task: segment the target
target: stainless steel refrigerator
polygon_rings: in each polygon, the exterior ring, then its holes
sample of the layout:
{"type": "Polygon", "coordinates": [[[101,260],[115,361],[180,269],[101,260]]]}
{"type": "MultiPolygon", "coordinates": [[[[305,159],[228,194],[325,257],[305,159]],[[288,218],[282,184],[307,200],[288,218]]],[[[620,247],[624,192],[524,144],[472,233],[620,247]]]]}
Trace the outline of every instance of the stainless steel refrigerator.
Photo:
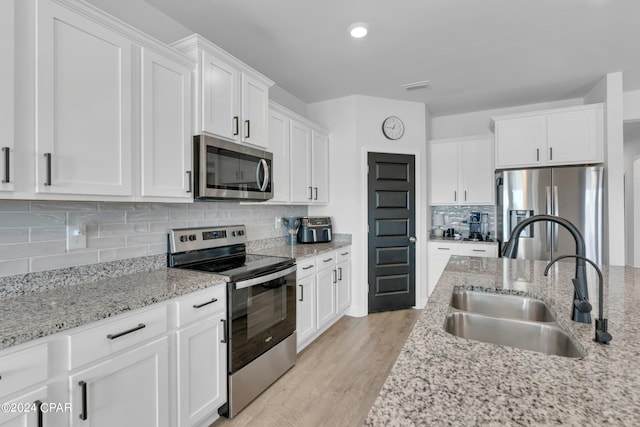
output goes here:
{"type": "MultiPolygon", "coordinates": [[[[549,214],[562,217],[573,223],[581,232],[585,240],[587,257],[599,264],[608,262],[603,256],[603,166],[573,166],[530,169],[496,171],[497,194],[497,222],[496,226],[497,238],[502,247],[511,236],[511,231],[517,223],[530,216],[538,214],[549,214]]],[[[549,260],[559,255],[575,254],[576,248],[574,239],[568,231],[559,225],[546,222],[537,222],[532,224],[520,235],[518,257],[522,259],[549,260]]]]}

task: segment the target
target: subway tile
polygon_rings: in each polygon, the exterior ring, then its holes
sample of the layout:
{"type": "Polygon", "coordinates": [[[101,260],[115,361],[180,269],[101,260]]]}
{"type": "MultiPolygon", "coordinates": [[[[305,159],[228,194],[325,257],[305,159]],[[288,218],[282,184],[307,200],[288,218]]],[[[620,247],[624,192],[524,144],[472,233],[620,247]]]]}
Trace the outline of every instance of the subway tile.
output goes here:
{"type": "Polygon", "coordinates": [[[25,258],[37,256],[58,254],[66,252],[66,241],[62,240],[55,241],[38,242],[28,243],[19,243],[0,245],[0,259],[4,260],[13,259],[25,258]]]}
{"type": "Polygon", "coordinates": [[[0,261],[0,277],[29,273],[29,264],[28,259],[24,258],[25,259],[6,260],[0,261]]]}
{"type": "Polygon", "coordinates": [[[176,228],[182,228],[187,227],[186,221],[170,221],[172,222],[150,223],[149,226],[149,230],[151,233],[155,233],[159,232],[168,233],[171,229],[176,228]]]}
{"type": "Polygon", "coordinates": [[[30,241],[35,242],[42,241],[59,240],[63,240],[67,238],[66,226],[55,226],[51,227],[32,227],[30,230],[30,241]]]}
{"type": "Polygon", "coordinates": [[[148,223],[114,223],[112,224],[100,224],[98,227],[98,235],[102,237],[104,236],[123,235],[134,234],[147,233],[149,229],[148,223]]]}
{"type": "Polygon", "coordinates": [[[203,218],[203,211],[199,211],[168,211],[168,220],[180,220],[184,221],[191,220],[199,220],[203,218]]]}
{"type": "Polygon", "coordinates": [[[29,228],[0,228],[0,244],[16,243],[23,242],[28,242],[29,238],[29,228]]]}
{"type": "Polygon", "coordinates": [[[33,272],[44,271],[83,265],[93,264],[98,262],[98,251],[85,251],[81,252],[76,252],[68,254],[37,257],[30,258],[30,271],[33,272]]]}
{"type": "Polygon", "coordinates": [[[89,212],[98,210],[98,202],[82,202],[42,201],[33,201],[29,203],[31,212],[51,212],[78,211],[89,212]]]}
{"type": "Polygon", "coordinates": [[[148,245],[148,255],[156,255],[163,254],[168,252],[168,245],[166,242],[163,244],[152,244],[148,245]]]}
{"type": "Polygon", "coordinates": [[[75,225],[81,222],[88,225],[91,224],[116,223],[125,223],[125,212],[85,212],[68,212],[68,220],[67,224],[71,225],[75,225]]]}
{"type": "Polygon", "coordinates": [[[135,246],[145,244],[151,244],[166,243],[167,239],[167,233],[146,233],[148,234],[132,235],[126,237],[126,246],[135,246]]]}
{"type": "Polygon", "coordinates": [[[29,201],[4,200],[0,200],[0,212],[29,212],[29,201]]]}
{"type": "Polygon", "coordinates": [[[140,246],[123,247],[112,249],[104,249],[99,251],[99,258],[100,262],[104,262],[120,260],[145,256],[147,255],[147,245],[142,245],[140,246]]]}
{"type": "Polygon", "coordinates": [[[87,239],[87,249],[99,249],[116,248],[120,248],[125,247],[125,236],[115,236],[111,237],[91,237],[87,239]]]}
{"type": "Polygon", "coordinates": [[[149,205],[145,203],[133,203],[111,202],[99,202],[99,210],[102,211],[149,211],[149,205]]]}
{"type": "Polygon", "coordinates": [[[4,227],[26,227],[47,226],[62,225],[66,224],[66,217],[65,213],[28,213],[6,212],[0,212],[0,223],[4,227]]]}
{"type": "Polygon", "coordinates": [[[186,211],[187,209],[187,204],[183,203],[151,203],[148,205],[150,211],[159,210],[163,211],[166,210],[173,211],[171,210],[186,211]]]}
{"type": "Polygon", "coordinates": [[[126,214],[126,223],[138,222],[161,221],[168,221],[168,211],[127,211],[126,214]]]}

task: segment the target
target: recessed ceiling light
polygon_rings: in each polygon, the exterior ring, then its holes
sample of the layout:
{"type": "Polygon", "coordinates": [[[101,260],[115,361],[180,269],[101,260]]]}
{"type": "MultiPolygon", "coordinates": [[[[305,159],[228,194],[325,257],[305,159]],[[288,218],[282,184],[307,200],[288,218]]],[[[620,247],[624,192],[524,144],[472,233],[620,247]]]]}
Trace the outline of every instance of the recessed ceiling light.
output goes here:
{"type": "Polygon", "coordinates": [[[365,23],[360,23],[362,22],[358,23],[350,24],[349,28],[349,32],[352,37],[357,38],[362,38],[366,36],[368,32],[368,25],[365,23]]]}

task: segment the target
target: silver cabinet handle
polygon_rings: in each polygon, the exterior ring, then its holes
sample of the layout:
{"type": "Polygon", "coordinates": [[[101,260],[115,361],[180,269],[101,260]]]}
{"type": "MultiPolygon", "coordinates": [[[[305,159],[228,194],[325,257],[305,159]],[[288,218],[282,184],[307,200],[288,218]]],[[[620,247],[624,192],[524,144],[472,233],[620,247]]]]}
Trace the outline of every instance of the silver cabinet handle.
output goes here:
{"type": "Polygon", "coordinates": [[[44,153],[44,156],[46,160],[46,180],[44,184],[46,186],[52,186],[51,181],[52,183],[51,176],[52,176],[51,171],[51,166],[52,168],[51,162],[51,158],[52,154],[50,153],[44,153]]]}
{"type": "Polygon", "coordinates": [[[318,189],[319,188],[315,187],[314,188],[315,193],[314,200],[318,200],[318,189]]]}
{"type": "Polygon", "coordinates": [[[303,285],[298,285],[300,289],[300,298],[297,300],[301,302],[304,301],[304,295],[303,293],[304,289],[303,285]]]}
{"type": "Polygon", "coordinates": [[[549,147],[549,160],[553,160],[553,154],[552,147],[549,147]]]}
{"type": "Polygon", "coordinates": [[[227,322],[225,319],[221,319],[223,331],[223,338],[221,341],[221,343],[228,343],[228,337],[227,322]]]}
{"type": "Polygon", "coordinates": [[[439,247],[436,249],[441,250],[447,250],[447,251],[451,249],[449,248],[443,247],[439,247]]]}
{"type": "Polygon", "coordinates": [[[454,201],[457,201],[457,191],[454,190],[454,201]]]}
{"type": "Polygon", "coordinates": [[[325,263],[329,262],[333,260],[333,258],[327,258],[329,259],[324,259],[323,262],[325,263]]]}
{"type": "Polygon", "coordinates": [[[333,284],[336,284],[337,282],[337,271],[334,269],[333,271],[332,269],[333,284]]]}
{"type": "Polygon", "coordinates": [[[308,189],[309,187],[309,195],[308,199],[311,200],[313,200],[313,187],[309,186],[308,189]]]}
{"type": "Polygon", "coordinates": [[[464,190],[464,200],[467,201],[467,190],[464,190]]]}
{"type": "Polygon", "coordinates": [[[538,147],[536,150],[536,161],[539,161],[540,160],[539,151],[540,151],[538,147]]]}
{"type": "Polygon", "coordinates": [[[474,252],[486,252],[486,250],[476,249],[471,250],[474,252]]]}
{"type": "Polygon", "coordinates": [[[189,193],[191,193],[193,189],[192,188],[192,171],[186,171],[186,173],[188,177],[188,188],[186,192],[189,193]]]}
{"type": "Polygon", "coordinates": [[[4,178],[1,183],[9,183],[10,181],[10,147],[3,147],[2,150],[4,153],[4,178]]]}
{"type": "Polygon", "coordinates": [[[312,266],[314,265],[308,265],[310,266],[302,267],[303,270],[307,270],[314,267],[312,266]]]}
{"type": "Polygon", "coordinates": [[[342,267],[339,267],[338,269],[339,275],[338,280],[341,281],[343,280],[342,269],[343,271],[342,267]]]}

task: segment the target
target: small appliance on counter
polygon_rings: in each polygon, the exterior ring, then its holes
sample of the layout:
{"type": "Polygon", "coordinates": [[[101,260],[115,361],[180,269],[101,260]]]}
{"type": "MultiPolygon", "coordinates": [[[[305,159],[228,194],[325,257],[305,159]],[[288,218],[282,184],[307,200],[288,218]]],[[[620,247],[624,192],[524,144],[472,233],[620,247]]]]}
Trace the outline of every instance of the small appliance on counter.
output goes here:
{"type": "Polygon", "coordinates": [[[481,231],[481,216],[480,212],[471,212],[469,219],[469,240],[478,241],[483,239],[481,231]]]}
{"type": "Polygon", "coordinates": [[[323,243],[332,241],[332,228],[331,217],[316,217],[306,216],[304,217],[300,217],[300,226],[298,230],[297,237],[299,243],[323,243]]]}

